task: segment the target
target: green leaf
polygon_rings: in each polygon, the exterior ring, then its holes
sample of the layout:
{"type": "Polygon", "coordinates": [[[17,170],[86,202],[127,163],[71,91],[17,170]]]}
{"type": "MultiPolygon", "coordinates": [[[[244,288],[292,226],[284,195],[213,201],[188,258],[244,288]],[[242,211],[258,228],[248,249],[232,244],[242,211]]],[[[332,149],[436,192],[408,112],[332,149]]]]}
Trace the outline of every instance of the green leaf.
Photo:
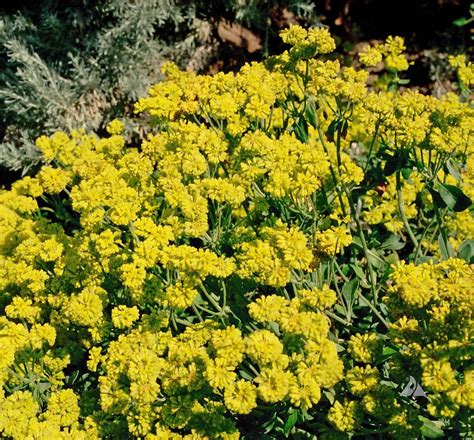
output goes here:
{"type": "Polygon", "coordinates": [[[443,237],[442,233],[440,233],[438,237],[438,241],[440,249],[441,254],[443,258],[443,260],[446,260],[455,255],[452,247],[448,240],[447,244],[443,237]]]}
{"type": "Polygon", "coordinates": [[[437,188],[439,195],[448,208],[457,212],[461,212],[465,210],[471,206],[472,202],[470,198],[464,194],[460,188],[456,186],[447,184],[439,183],[437,186],[437,188]]]}
{"type": "Polygon", "coordinates": [[[339,316],[345,316],[347,312],[341,304],[335,304],[333,307],[334,311],[336,311],[339,316]]]}
{"type": "Polygon", "coordinates": [[[288,417],[284,425],[283,430],[285,436],[288,436],[290,432],[295,425],[297,423],[299,414],[297,410],[293,408],[290,408],[288,417]]]}
{"type": "Polygon", "coordinates": [[[470,239],[466,239],[461,245],[458,250],[458,258],[464,259],[466,262],[470,263],[470,264],[474,262],[474,240],[470,239]]]}
{"type": "Polygon", "coordinates": [[[317,128],[316,117],[316,110],[313,102],[309,102],[309,103],[306,109],[305,114],[306,118],[310,125],[314,127],[315,128],[317,128]]]}
{"type": "Polygon", "coordinates": [[[253,378],[249,373],[242,369],[239,370],[239,375],[243,378],[252,382],[253,378]]]}
{"type": "Polygon", "coordinates": [[[357,234],[357,236],[354,236],[353,239],[351,246],[353,246],[360,250],[363,250],[363,246],[360,238],[357,234]]]}
{"type": "Polygon", "coordinates": [[[400,258],[397,252],[393,252],[388,255],[387,255],[385,259],[387,263],[391,265],[396,264],[400,262],[400,258]]]}
{"type": "Polygon", "coordinates": [[[383,350],[382,355],[387,358],[399,352],[395,349],[393,347],[387,346],[388,347],[384,347],[383,350]]]}
{"type": "Polygon", "coordinates": [[[346,119],[345,118],[342,122],[341,126],[342,126],[341,130],[341,134],[342,138],[346,138],[347,134],[348,126],[348,120],[346,119]]]}
{"type": "Polygon", "coordinates": [[[278,323],[272,321],[272,322],[269,323],[269,326],[275,334],[279,336],[280,334],[280,328],[278,324],[278,323]]]}
{"type": "Polygon", "coordinates": [[[327,132],[326,134],[329,141],[333,142],[334,140],[334,135],[337,129],[339,124],[339,120],[338,119],[334,119],[330,124],[327,130],[327,132]]]}
{"type": "Polygon", "coordinates": [[[397,350],[392,347],[386,346],[388,347],[384,347],[383,350],[381,358],[378,363],[382,363],[386,360],[398,353],[398,350],[397,350]]]}
{"type": "MultiPolygon", "coordinates": [[[[276,422],[276,418],[274,416],[270,421],[266,423],[262,426],[264,429],[264,433],[267,434],[272,431],[276,422]]],[[[267,438],[269,438],[268,436],[267,438]]]]}
{"type": "Polygon", "coordinates": [[[297,137],[301,142],[306,143],[308,139],[308,125],[306,119],[302,117],[300,117],[295,124],[294,123],[293,129],[297,137]]]}
{"type": "Polygon", "coordinates": [[[426,418],[420,415],[419,418],[423,423],[421,428],[421,432],[425,437],[430,438],[437,438],[444,437],[445,434],[442,428],[444,425],[442,421],[433,421],[426,418]]]}
{"type": "Polygon", "coordinates": [[[387,239],[380,245],[380,249],[397,250],[404,248],[405,244],[400,239],[400,237],[394,234],[391,234],[388,239],[387,239]]]}
{"type": "Polygon", "coordinates": [[[369,261],[372,266],[379,269],[383,266],[384,262],[383,260],[375,249],[370,249],[368,250],[368,254],[367,256],[369,261]]]}
{"type": "Polygon", "coordinates": [[[394,156],[389,156],[389,157],[385,163],[384,168],[384,172],[385,176],[389,176],[395,173],[396,170],[398,165],[398,157],[394,156]]]}
{"type": "Polygon", "coordinates": [[[451,159],[448,159],[445,164],[446,166],[446,168],[449,174],[457,180],[461,180],[461,175],[458,169],[456,168],[451,159]]]}
{"type": "Polygon", "coordinates": [[[42,394],[48,390],[51,386],[51,384],[47,382],[39,382],[36,386],[37,390],[42,394]]]}
{"type": "Polygon", "coordinates": [[[439,192],[432,188],[428,188],[429,191],[433,199],[433,202],[436,206],[440,208],[444,208],[447,206],[446,204],[440,195],[439,192]]]}
{"type": "Polygon", "coordinates": [[[370,285],[369,284],[365,275],[361,267],[357,264],[351,264],[350,266],[354,272],[357,276],[360,281],[362,286],[364,287],[368,287],[370,285]]]}
{"type": "Polygon", "coordinates": [[[346,282],[345,282],[342,288],[342,293],[346,303],[349,309],[352,309],[352,305],[354,301],[356,292],[359,287],[359,282],[358,278],[355,278],[351,280],[346,282]]]}
{"type": "Polygon", "coordinates": [[[357,276],[361,279],[365,278],[365,277],[364,273],[362,269],[359,265],[355,264],[353,265],[351,265],[351,267],[357,276]]]}
{"type": "Polygon", "coordinates": [[[404,167],[406,168],[402,168],[401,173],[404,179],[407,180],[408,180],[413,170],[412,168],[404,167]]]}
{"type": "Polygon", "coordinates": [[[469,19],[464,17],[457,19],[453,21],[453,24],[458,27],[462,27],[469,23],[469,19]]]}
{"type": "Polygon", "coordinates": [[[323,389],[322,391],[323,393],[326,397],[331,405],[333,405],[335,400],[335,393],[333,388],[327,390],[323,389]]]}

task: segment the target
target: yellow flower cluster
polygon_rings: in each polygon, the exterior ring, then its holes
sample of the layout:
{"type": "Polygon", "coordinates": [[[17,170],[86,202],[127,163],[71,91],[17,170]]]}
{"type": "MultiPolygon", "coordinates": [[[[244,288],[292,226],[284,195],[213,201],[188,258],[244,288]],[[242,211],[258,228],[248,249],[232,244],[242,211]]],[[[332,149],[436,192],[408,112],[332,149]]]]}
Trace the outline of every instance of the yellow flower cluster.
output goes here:
{"type": "MultiPolygon", "coordinates": [[[[381,194],[376,190],[369,190],[365,196],[365,205],[367,209],[364,213],[364,219],[369,223],[374,225],[379,224],[383,224],[391,233],[400,233],[404,227],[399,208],[397,194],[397,186],[395,180],[395,176],[391,175],[388,179],[387,184],[383,186],[381,194]]],[[[416,172],[412,173],[411,182],[403,181],[401,189],[401,193],[404,203],[405,216],[409,219],[415,218],[418,213],[416,202],[418,196],[424,188],[424,184],[421,177],[416,172]]]]}
{"type": "MultiPolygon", "coordinates": [[[[279,316],[274,317],[284,333],[280,336],[265,328],[257,329],[244,336],[235,326],[220,327],[212,320],[190,326],[178,336],[173,337],[169,331],[160,330],[166,323],[157,324],[149,318],[128,335],[123,335],[111,343],[106,353],[90,364],[94,371],[98,367],[105,373],[99,378],[102,410],[126,418],[129,431],[139,437],[164,429],[188,429],[222,438],[236,431],[235,424],[225,417],[226,410],[239,414],[249,414],[257,405],[257,399],[270,403],[288,401],[298,407],[309,409],[319,401],[322,387],[329,388],[342,378],[342,363],[337,356],[335,344],[327,339],[328,323],[322,315],[302,309],[297,300],[291,302],[276,296],[286,305],[286,309],[274,310],[279,316]],[[239,379],[238,372],[243,368],[253,380],[239,379]]],[[[265,325],[267,321],[257,307],[274,297],[262,297],[251,305],[250,312],[258,323],[265,325]]]]}
{"type": "Polygon", "coordinates": [[[366,46],[359,54],[359,58],[362,64],[369,67],[373,67],[383,61],[386,68],[390,71],[403,71],[408,69],[409,65],[408,61],[403,53],[406,48],[403,39],[400,37],[389,36],[384,44],[380,44],[375,46],[366,46]]]}
{"type": "MultiPolygon", "coordinates": [[[[281,368],[288,369],[286,374],[279,374],[284,383],[289,383],[289,399],[296,407],[310,408],[319,401],[321,394],[321,387],[329,388],[342,379],[343,367],[342,362],[338,359],[336,345],[327,338],[328,332],[328,322],[327,318],[307,303],[303,302],[299,299],[288,300],[279,296],[272,295],[260,297],[248,306],[250,315],[255,321],[265,325],[277,324],[283,333],[299,337],[288,339],[292,343],[287,349],[301,347],[303,340],[308,341],[303,346],[303,353],[293,353],[290,357],[282,354],[282,347],[270,332],[263,330],[258,337],[252,336],[255,341],[252,345],[251,356],[263,367],[272,364],[281,368]],[[267,352],[264,356],[258,352],[263,349],[267,352]]],[[[266,398],[262,396],[263,400],[274,401],[276,397],[285,388],[272,390],[265,388],[266,398]]],[[[259,378],[260,390],[262,381],[271,379],[270,371],[265,370],[265,378],[259,378]]]]}
{"type": "Polygon", "coordinates": [[[324,54],[332,52],[335,48],[335,42],[326,28],[314,28],[307,31],[303,27],[294,25],[280,33],[281,37],[284,42],[292,46],[290,50],[290,56],[299,59],[305,59],[314,57],[317,54],[324,54]]]}
{"type": "Polygon", "coordinates": [[[469,365],[472,360],[472,353],[469,348],[474,329],[473,322],[474,299],[472,293],[474,275],[473,268],[463,260],[450,259],[438,264],[423,264],[419,266],[403,265],[396,267],[392,276],[393,282],[387,301],[394,307],[398,307],[403,316],[393,323],[390,330],[393,340],[407,347],[407,355],[418,360],[422,371],[422,385],[433,393],[429,411],[432,415],[452,418],[462,405],[473,410],[474,406],[474,393],[467,391],[474,386],[469,365]]]}
{"type": "Polygon", "coordinates": [[[365,364],[374,362],[378,357],[380,357],[383,346],[383,344],[380,338],[377,334],[371,333],[365,334],[356,334],[352,336],[348,342],[348,350],[351,356],[358,362],[365,363],[365,364]]]}
{"type": "MultiPolygon", "coordinates": [[[[263,63],[246,64],[239,72],[209,76],[180,71],[174,64],[164,65],[165,78],[134,106],[151,121],[140,144],[129,144],[124,122],[111,120],[104,138],[79,130],[36,139],[45,163],[35,176],[24,177],[0,193],[0,437],[14,440],[124,438],[154,440],[263,438],[269,432],[277,438],[315,424],[330,438],[366,435],[370,427],[399,438],[420,436],[420,410],[403,399],[390,383],[401,383],[409,375],[418,378],[431,397],[424,414],[448,420],[473,407],[473,375],[470,343],[473,331],[472,265],[458,258],[441,260],[443,252],[427,240],[438,217],[439,197],[444,198],[445,221],[435,225],[458,250],[472,234],[472,213],[463,209],[468,196],[474,196],[473,110],[453,94],[438,99],[415,92],[367,90],[368,73],[324,58],[336,45],[326,29],[292,26],[281,34],[288,51],[263,63]],[[399,253],[407,259],[390,268],[382,243],[388,231],[412,239],[414,246],[399,253]]],[[[403,40],[390,37],[383,45],[361,53],[361,61],[370,66],[383,60],[388,71],[406,70],[403,40]]],[[[453,65],[471,67],[458,58],[453,65]]]]}
{"type": "Polygon", "coordinates": [[[468,61],[466,55],[459,55],[457,56],[450,56],[448,58],[450,66],[456,69],[459,80],[464,86],[470,87],[474,85],[474,65],[472,62],[468,61]]]}
{"type": "Polygon", "coordinates": [[[327,230],[318,232],[314,235],[322,252],[328,255],[335,255],[341,252],[342,248],[349,246],[352,242],[352,238],[350,232],[346,227],[342,226],[338,226],[336,227],[332,227],[327,230]]]}
{"type": "Polygon", "coordinates": [[[397,438],[417,438],[421,424],[414,407],[405,403],[398,397],[398,392],[387,383],[381,382],[382,374],[389,374],[393,380],[405,383],[409,376],[416,377],[429,399],[426,412],[433,417],[449,419],[455,417],[462,407],[472,410],[474,406],[471,341],[473,329],[472,267],[462,260],[450,259],[438,264],[428,263],[417,266],[404,264],[397,265],[390,277],[392,283],[385,301],[394,319],[388,333],[391,343],[400,346],[400,351],[391,357],[385,372],[380,368],[382,356],[383,340],[376,333],[354,334],[348,342],[348,351],[354,361],[364,365],[353,367],[344,375],[348,390],[356,400],[335,403],[328,414],[328,419],[338,431],[352,431],[364,413],[385,422],[391,435],[397,438]]]}
{"type": "Polygon", "coordinates": [[[329,163],[325,153],[313,145],[308,145],[298,141],[295,137],[285,133],[278,139],[272,139],[260,131],[243,135],[237,154],[249,158],[244,162],[240,164],[237,178],[241,180],[242,184],[249,183],[261,176],[266,176],[266,182],[263,188],[267,193],[275,197],[291,196],[295,199],[305,197],[313,193],[321,187],[323,181],[329,172],[329,163]]]}
{"type": "Polygon", "coordinates": [[[313,258],[313,254],[307,246],[307,240],[304,234],[295,227],[289,229],[280,221],[272,228],[266,227],[262,229],[261,238],[241,244],[241,253],[238,257],[238,274],[244,278],[255,278],[262,283],[272,286],[284,286],[290,282],[292,270],[301,270],[308,271],[313,258]]]}

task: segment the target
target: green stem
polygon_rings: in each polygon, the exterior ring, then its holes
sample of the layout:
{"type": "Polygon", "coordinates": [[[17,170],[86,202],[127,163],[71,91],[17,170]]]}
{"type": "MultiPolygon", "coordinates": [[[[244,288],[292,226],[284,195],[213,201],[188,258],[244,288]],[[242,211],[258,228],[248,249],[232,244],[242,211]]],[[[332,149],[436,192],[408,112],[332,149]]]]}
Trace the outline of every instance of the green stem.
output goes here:
{"type": "Polygon", "coordinates": [[[170,315],[171,321],[173,327],[176,332],[178,331],[177,322],[176,324],[176,319],[174,311],[171,311],[170,315]]]}
{"type": "Polygon", "coordinates": [[[227,300],[227,291],[225,283],[222,279],[221,282],[223,294],[223,308],[225,311],[227,300]]]}
{"type": "Polygon", "coordinates": [[[342,163],[341,156],[341,125],[339,124],[337,129],[336,146],[336,151],[337,163],[339,174],[340,177],[342,182],[342,174],[341,167],[342,163]]]}
{"type": "Polygon", "coordinates": [[[350,322],[347,321],[335,314],[329,311],[325,311],[324,313],[331,318],[346,326],[351,326],[350,322]]]}
{"type": "MultiPolygon", "coordinates": [[[[377,281],[375,272],[369,258],[369,250],[365,238],[359,216],[359,212],[354,209],[354,217],[357,227],[358,232],[360,237],[363,249],[364,254],[367,261],[367,264],[369,271],[370,284],[374,302],[377,303],[378,301],[378,292],[376,286],[377,281]]],[[[351,202],[351,207],[353,206],[351,202]]]]}
{"type": "Polygon", "coordinates": [[[202,282],[200,284],[202,290],[204,294],[208,300],[217,311],[222,315],[226,315],[226,314],[224,310],[212,296],[207,290],[202,282]]]}
{"type": "Polygon", "coordinates": [[[380,117],[377,121],[375,131],[374,136],[372,139],[369,149],[367,157],[367,160],[363,170],[365,176],[365,174],[369,165],[369,161],[375,142],[378,132],[379,128],[381,124],[381,119],[380,117]]]}
{"type": "Polygon", "coordinates": [[[414,234],[408,222],[405,211],[403,196],[401,188],[400,171],[401,170],[397,169],[396,174],[396,186],[398,206],[399,210],[400,216],[407,232],[415,248],[418,248],[419,244],[417,239],[414,234]]]}
{"type": "Polygon", "coordinates": [[[338,181],[333,167],[329,159],[330,158],[328,149],[322,131],[317,109],[314,110],[315,120],[317,127],[318,136],[329,161],[329,167],[330,171],[334,184],[336,193],[339,199],[343,216],[347,215],[346,214],[345,208],[341,194],[338,190],[338,181]]]}
{"type": "Polygon", "coordinates": [[[204,312],[208,313],[209,315],[214,316],[219,314],[219,312],[216,312],[209,309],[200,304],[196,304],[196,307],[204,312]]]}
{"type": "Polygon", "coordinates": [[[175,317],[174,319],[176,322],[177,323],[187,326],[191,325],[192,323],[188,321],[178,318],[175,317]]]}
{"type": "Polygon", "coordinates": [[[422,234],[419,241],[418,240],[418,245],[416,249],[414,258],[414,262],[416,265],[421,249],[421,245],[423,240],[428,232],[434,224],[436,220],[436,217],[434,217],[430,223],[425,229],[422,234]]]}
{"type": "Polygon", "coordinates": [[[344,275],[341,268],[335,259],[334,261],[335,265],[340,275],[345,282],[351,281],[344,275]]]}
{"type": "Polygon", "coordinates": [[[454,254],[451,246],[449,242],[445,226],[440,213],[438,206],[434,202],[435,213],[436,217],[439,227],[442,239],[443,239],[448,256],[448,258],[454,257],[454,254]]]}
{"type": "Polygon", "coordinates": [[[437,223],[436,225],[430,239],[427,244],[426,249],[423,253],[423,256],[426,257],[435,238],[437,234],[439,229],[439,225],[437,223]]]}
{"type": "Polygon", "coordinates": [[[357,293],[359,297],[359,298],[363,300],[374,313],[379,319],[383,325],[384,324],[388,329],[388,324],[384,317],[382,316],[373,304],[362,295],[363,294],[359,292],[357,293]]]}
{"type": "Polygon", "coordinates": [[[197,308],[195,304],[192,304],[192,308],[194,312],[198,318],[200,322],[203,322],[203,320],[202,316],[197,308]]]}
{"type": "Polygon", "coordinates": [[[335,289],[339,298],[339,300],[344,310],[346,316],[346,320],[349,322],[350,321],[349,316],[349,312],[347,308],[341,292],[338,286],[336,274],[334,268],[335,257],[333,256],[331,260],[331,266],[330,264],[331,270],[331,277],[334,282],[335,289]]]}

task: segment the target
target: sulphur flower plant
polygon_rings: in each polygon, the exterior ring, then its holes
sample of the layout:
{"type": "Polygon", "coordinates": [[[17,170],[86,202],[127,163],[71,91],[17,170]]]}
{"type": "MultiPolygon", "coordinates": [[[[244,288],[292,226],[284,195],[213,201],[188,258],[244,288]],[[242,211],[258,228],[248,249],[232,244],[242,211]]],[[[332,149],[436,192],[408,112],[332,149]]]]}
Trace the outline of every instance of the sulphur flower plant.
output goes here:
{"type": "Polygon", "coordinates": [[[472,83],[473,67],[462,56],[451,59],[462,80],[459,95],[451,93],[438,99],[411,89],[401,92],[396,87],[408,65],[402,39],[389,37],[385,43],[364,49],[359,60],[369,67],[383,62],[385,79],[379,88],[367,89],[368,70],[342,66],[329,55],[336,46],[326,29],[293,26],[280,34],[289,50],[262,63],[247,64],[237,74],[196,75],[169,64],[163,68],[166,78],[136,104],[135,111],[149,116],[141,144],[127,142],[131,128],[113,120],[104,138],[80,130],[37,139],[45,163],[36,176],[23,178],[0,192],[0,437],[8,439],[186,439],[373,438],[470,437],[469,415],[474,406],[473,331],[473,222],[470,197],[474,196],[473,111],[464,92],[472,83]],[[411,376],[427,395],[419,400],[402,391],[411,376]]]}

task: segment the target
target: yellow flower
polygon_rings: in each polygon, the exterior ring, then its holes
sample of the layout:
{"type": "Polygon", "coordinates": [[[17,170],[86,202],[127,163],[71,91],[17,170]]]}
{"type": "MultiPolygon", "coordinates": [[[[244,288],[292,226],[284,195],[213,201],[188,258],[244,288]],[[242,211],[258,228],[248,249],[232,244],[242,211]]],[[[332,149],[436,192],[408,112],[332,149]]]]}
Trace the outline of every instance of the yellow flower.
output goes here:
{"type": "Polygon", "coordinates": [[[38,404],[37,403],[30,392],[26,391],[16,391],[5,399],[0,399],[0,432],[6,437],[11,437],[15,439],[27,438],[30,420],[34,419],[39,410],[38,404]]]}
{"type": "Polygon", "coordinates": [[[41,310],[39,306],[33,306],[31,299],[25,299],[19,296],[15,296],[12,300],[12,303],[5,308],[5,312],[7,316],[13,319],[25,319],[28,323],[33,323],[38,320],[41,310]]]}
{"type": "Polygon", "coordinates": [[[336,47],[334,39],[331,36],[329,32],[326,28],[313,28],[308,31],[307,38],[308,42],[316,45],[318,52],[324,54],[332,52],[336,47]]]}
{"type": "Polygon", "coordinates": [[[71,173],[68,171],[63,169],[50,167],[51,166],[43,166],[39,172],[37,176],[40,183],[45,193],[50,194],[57,194],[64,190],[70,182],[72,177],[71,173]]]}
{"type": "Polygon", "coordinates": [[[271,295],[267,296],[262,296],[250,303],[248,307],[250,316],[255,320],[262,323],[277,322],[282,315],[286,307],[290,306],[290,301],[281,296],[275,295],[271,295]]]}
{"type": "Polygon", "coordinates": [[[284,43],[292,45],[296,45],[302,43],[307,37],[307,32],[302,26],[294,25],[280,32],[280,36],[284,43]]]}
{"type": "Polygon", "coordinates": [[[416,266],[412,263],[408,264],[401,264],[396,267],[391,277],[395,284],[389,289],[397,293],[406,304],[413,307],[424,307],[431,300],[437,296],[437,281],[432,275],[433,269],[431,265],[426,263],[416,266]]]}
{"type": "Polygon", "coordinates": [[[218,358],[214,360],[210,360],[206,367],[205,376],[210,385],[214,388],[222,389],[231,385],[235,381],[236,377],[233,366],[229,365],[226,359],[218,358]]]}
{"type": "Polygon", "coordinates": [[[433,416],[439,418],[444,418],[448,419],[452,418],[456,415],[459,410],[459,405],[453,402],[448,396],[444,396],[439,394],[432,394],[431,392],[429,402],[427,408],[429,413],[433,416]]]}
{"type": "Polygon", "coordinates": [[[298,291],[298,296],[301,300],[302,304],[312,308],[327,309],[331,307],[336,301],[336,292],[328,287],[328,285],[324,284],[321,289],[316,289],[310,290],[306,289],[302,289],[298,291]]]}
{"type": "Polygon", "coordinates": [[[131,327],[135,321],[139,320],[139,309],[135,306],[129,307],[122,305],[112,308],[112,320],[113,324],[116,328],[123,329],[131,327]]]}
{"type": "Polygon", "coordinates": [[[367,333],[365,334],[356,334],[351,337],[348,344],[348,351],[355,360],[359,362],[365,363],[369,363],[373,362],[380,356],[383,345],[382,341],[378,335],[374,333],[367,333]]]}
{"type": "Polygon", "coordinates": [[[48,324],[41,325],[39,324],[34,324],[31,329],[29,335],[29,342],[33,348],[41,348],[45,342],[49,344],[49,346],[53,346],[56,340],[57,335],[56,330],[52,325],[48,324]]]}
{"type": "Polygon", "coordinates": [[[179,283],[175,285],[171,285],[166,288],[166,303],[171,307],[179,309],[184,309],[191,306],[195,298],[198,294],[198,291],[192,287],[186,285],[186,283],[179,283]]]}
{"type": "Polygon", "coordinates": [[[45,419],[50,423],[55,423],[62,427],[67,427],[77,423],[79,417],[80,411],[78,402],[78,398],[71,389],[65,389],[60,391],[52,393],[52,394],[48,401],[47,410],[44,415],[45,419]]]}
{"type": "Polygon", "coordinates": [[[72,296],[65,305],[64,308],[65,315],[74,323],[78,325],[93,327],[101,321],[103,313],[103,305],[101,296],[106,292],[99,288],[89,287],[86,288],[78,294],[72,296]]]}
{"type": "Polygon", "coordinates": [[[87,362],[87,366],[89,370],[94,372],[97,371],[97,367],[101,359],[101,348],[99,347],[92,347],[89,351],[89,358],[87,362]]]}
{"type": "Polygon", "coordinates": [[[226,407],[230,410],[239,414],[249,414],[257,405],[256,398],[257,400],[257,393],[255,387],[251,383],[244,380],[240,380],[226,387],[224,394],[224,400],[226,407]]]}
{"type": "Polygon", "coordinates": [[[283,345],[275,334],[267,330],[256,330],[245,338],[246,349],[247,355],[261,366],[265,366],[278,360],[283,353],[283,345]]]}
{"type": "Polygon", "coordinates": [[[294,406],[303,408],[304,409],[308,409],[320,401],[321,395],[320,384],[315,379],[309,375],[298,375],[298,377],[291,382],[289,396],[291,402],[294,406]]]}
{"type": "Polygon", "coordinates": [[[425,359],[427,360],[422,360],[423,372],[422,378],[423,384],[438,392],[446,391],[452,387],[457,385],[454,374],[454,372],[449,362],[432,360],[433,359],[425,359]]]}
{"type": "Polygon", "coordinates": [[[294,379],[290,373],[278,368],[266,368],[261,370],[255,381],[258,385],[257,391],[260,398],[265,402],[274,403],[283,400],[288,395],[290,383],[294,379]]]}
{"type": "Polygon", "coordinates": [[[244,357],[245,343],[242,337],[240,330],[231,325],[221,330],[217,330],[213,331],[210,339],[211,347],[219,358],[228,363],[229,366],[234,366],[240,363],[244,357]]]}
{"type": "Polygon", "coordinates": [[[474,84],[474,64],[468,61],[466,55],[462,54],[455,56],[449,56],[448,59],[450,66],[457,70],[458,77],[461,83],[462,83],[469,87],[474,84]]]}
{"type": "Polygon", "coordinates": [[[360,52],[359,53],[359,58],[362,64],[363,64],[368,67],[373,67],[380,63],[382,60],[382,55],[378,47],[375,47],[367,46],[360,52]]]}
{"type": "Polygon", "coordinates": [[[361,410],[358,402],[346,400],[343,403],[336,401],[329,411],[327,418],[330,423],[337,429],[340,431],[347,432],[353,431],[358,428],[361,422],[362,416],[361,410]]]}
{"type": "Polygon", "coordinates": [[[352,237],[349,230],[343,226],[336,226],[338,227],[333,227],[323,232],[317,232],[315,235],[318,245],[322,252],[328,255],[335,255],[341,252],[344,247],[349,246],[352,242],[352,237]]]}
{"type": "Polygon", "coordinates": [[[345,379],[348,385],[351,392],[355,395],[362,395],[368,392],[373,388],[379,384],[380,378],[377,368],[368,365],[364,367],[355,367],[348,371],[347,371],[345,379]]]}
{"type": "Polygon", "coordinates": [[[385,60],[384,58],[386,68],[390,70],[400,71],[407,70],[409,66],[408,62],[402,52],[406,49],[403,38],[396,36],[397,37],[389,36],[383,46],[383,52],[385,56],[385,60]]]}
{"type": "Polygon", "coordinates": [[[125,127],[125,124],[121,121],[117,119],[113,119],[110,123],[109,122],[106,128],[107,132],[112,135],[118,135],[122,133],[125,127]]]}
{"type": "Polygon", "coordinates": [[[125,286],[129,288],[134,292],[139,292],[142,286],[145,281],[146,275],[146,269],[143,267],[134,263],[126,263],[121,266],[121,275],[125,286]]]}
{"type": "Polygon", "coordinates": [[[361,403],[364,410],[369,414],[381,419],[386,419],[401,406],[397,401],[398,396],[393,388],[379,383],[363,396],[361,403]]]}

